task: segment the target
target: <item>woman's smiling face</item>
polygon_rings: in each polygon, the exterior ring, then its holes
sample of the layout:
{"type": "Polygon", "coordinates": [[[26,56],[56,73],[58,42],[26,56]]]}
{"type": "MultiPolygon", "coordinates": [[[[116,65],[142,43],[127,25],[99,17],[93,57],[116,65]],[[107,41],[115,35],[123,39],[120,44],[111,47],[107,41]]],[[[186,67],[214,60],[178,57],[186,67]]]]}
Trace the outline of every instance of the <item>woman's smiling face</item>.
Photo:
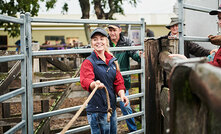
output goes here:
{"type": "Polygon", "coordinates": [[[91,44],[92,48],[95,48],[93,49],[97,51],[97,52],[101,51],[105,51],[105,50],[107,46],[108,41],[107,43],[108,40],[107,37],[101,34],[98,33],[94,35],[91,39],[91,44]]]}

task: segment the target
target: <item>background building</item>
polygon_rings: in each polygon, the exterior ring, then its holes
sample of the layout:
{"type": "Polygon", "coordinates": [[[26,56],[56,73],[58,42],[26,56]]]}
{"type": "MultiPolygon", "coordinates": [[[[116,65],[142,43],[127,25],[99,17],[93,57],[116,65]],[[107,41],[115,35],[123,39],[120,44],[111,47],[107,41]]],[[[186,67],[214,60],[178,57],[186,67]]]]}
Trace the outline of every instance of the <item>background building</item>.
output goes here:
{"type": "MultiPolygon", "coordinates": [[[[88,44],[85,36],[83,24],[79,24],[49,23],[32,23],[32,40],[34,41],[38,41],[40,45],[41,44],[45,43],[47,39],[52,44],[61,43],[61,41],[63,41],[67,44],[73,44],[73,42],[77,41],[82,42],[83,46],[88,44]]],[[[172,13],[166,14],[167,13],[163,14],[134,14],[120,15],[116,14],[114,17],[118,20],[134,21],[138,21],[142,18],[144,18],[146,23],[146,28],[147,28],[153,31],[155,35],[155,37],[159,37],[167,34],[169,30],[165,28],[165,24],[166,25],[170,23],[170,18],[176,15],[172,13]]],[[[0,31],[0,40],[1,44],[0,45],[6,45],[8,46],[8,50],[15,50],[16,48],[15,42],[21,37],[15,38],[10,38],[6,31],[5,33],[3,28],[1,28],[0,31]]],[[[79,14],[80,15],[73,14],[73,15],[51,14],[43,14],[38,16],[38,18],[50,18],[59,19],[78,19],[82,16],[79,14]]],[[[97,25],[93,24],[89,26],[91,27],[92,31],[97,25]]],[[[126,26],[122,25],[123,30],[126,31],[128,27],[129,26],[126,26]]],[[[96,19],[96,15],[91,15],[90,19],[96,19]]],[[[129,28],[133,29],[136,29],[136,26],[132,26],[129,28]]]]}

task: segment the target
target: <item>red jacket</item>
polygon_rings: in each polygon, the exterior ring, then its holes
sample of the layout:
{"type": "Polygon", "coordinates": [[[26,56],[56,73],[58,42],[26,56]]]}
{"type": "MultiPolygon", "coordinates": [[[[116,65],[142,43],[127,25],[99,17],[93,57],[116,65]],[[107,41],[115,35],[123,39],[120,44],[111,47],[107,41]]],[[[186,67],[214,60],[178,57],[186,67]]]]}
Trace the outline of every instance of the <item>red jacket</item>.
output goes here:
{"type": "Polygon", "coordinates": [[[209,62],[211,64],[218,67],[221,67],[221,46],[216,53],[214,57],[214,60],[209,62]]]}
{"type": "MultiPolygon", "coordinates": [[[[93,82],[95,78],[95,76],[92,63],[87,59],[82,63],[82,64],[80,72],[80,79],[81,85],[83,88],[84,89],[90,92],[90,88],[89,87],[92,81],[93,82]]],[[[113,85],[114,84],[115,93],[117,94],[119,91],[120,90],[124,90],[126,89],[124,85],[124,80],[120,72],[118,71],[117,70],[116,75],[113,85]]],[[[111,58],[112,60],[113,56],[109,54],[106,52],[105,51],[106,63],[108,65],[111,58]]],[[[98,59],[100,59],[98,55],[97,55],[95,51],[94,51],[98,59]]]]}

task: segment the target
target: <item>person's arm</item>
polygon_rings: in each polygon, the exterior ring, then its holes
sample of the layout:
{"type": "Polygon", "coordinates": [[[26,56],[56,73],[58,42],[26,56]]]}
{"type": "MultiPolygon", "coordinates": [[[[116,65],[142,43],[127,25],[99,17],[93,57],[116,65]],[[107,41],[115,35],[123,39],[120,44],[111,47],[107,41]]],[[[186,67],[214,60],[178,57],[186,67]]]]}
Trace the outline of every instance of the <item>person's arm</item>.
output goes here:
{"type": "MultiPolygon", "coordinates": [[[[130,51],[128,52],[130,57],[134,60],[138,62],[141,62],[140,53],[140,51],[130,51]]],[[[132,42],[129,38],[125,38],[125,40],[128,46],[134,46],[133,40],[132,42]]]]}
{"type": "Polygon", "coordinates": [[[167,55],[172,58],[175,57],[186,60],[188,58],[181,54],[169,54],[171,55],[167,55]]]}
{"type": "Polygon", "coordinates": [[[95,81],[94,80],[95,76],[93,71],[93,67],[92,63],[88,60],[87,59],[82,63],[80,71],[80,81],[82,88],[90,92],[92,90],[89,90],[94,88],[90,88],[91,83],[95,81]]]}
{"type": "Polygon", "coordinates": [[[128,98],[125,96],[125,93],[126,89],[124,85],[124,80],[120,72],[118,71],[117,70],[115,79],[114,84],[114,88],[117,95],[118,93],[118,97],[119,95],[123,103],[124,101],[125,105],[126,106],[127,106],[129,102],[128,98]]]}
{"type": "Polygon", "coordinates": [[[120,90],[124,90],[125,93],[126,91],[126,89],[124,84],[124,80],[120,72],[121,71],[116,71],[116,77],[115,75],[114,85],[113,83],[115,91],[115,92],[117,95],[120,90]]]}
{"type": "Polygon", "coordinates": [[[119,90],[118,94],[120,97],[122,102],[124,102],[124,106],[127,106],[129,104],[129,100],[128,99],[125,95],[125,94],[124,90],[119,90]]]}
{"type": "Polygon", "coordinates": [[[210,54],[210,50],[204,48],[199,45],[199,44],[188,41],[184,43],[187,43],[184,45],[188,45],[187,49],[188,48],[189,49],[189,53],[197,57],[208,56],[210,54]]]}

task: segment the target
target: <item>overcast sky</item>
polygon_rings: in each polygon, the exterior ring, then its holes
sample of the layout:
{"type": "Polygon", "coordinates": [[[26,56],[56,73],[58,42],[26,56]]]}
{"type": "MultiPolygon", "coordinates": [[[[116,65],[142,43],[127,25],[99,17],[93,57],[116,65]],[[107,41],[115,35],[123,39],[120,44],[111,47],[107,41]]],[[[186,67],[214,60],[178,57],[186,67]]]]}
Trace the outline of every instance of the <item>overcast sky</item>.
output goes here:
{"type": "MultiPolygon", "coordinates": [[[[132,6],[125,1],[123,6],[124,8],[125,14],[129,14],[154,13],[172,13],[173,11],[173,5],[175,4],[176,0],[137,0],[138,2],[137,6],[136,8],[132,6]]],[[[69,3],[69,9],[68,14],[81,14],[81,8],[80,10],[79,0],[58,0],[58,1],[55,6],[55,9],[52,9],[48,11],[47,12],[45,8],[45,3],[40,3],[41,8],[39,13],[42,14],[60,14],[61,12],[62,6],[65,1],[68,3],[69,3]]],[[[91,13],[94,13],[93,8],[91,8],[91,13]]]]}

